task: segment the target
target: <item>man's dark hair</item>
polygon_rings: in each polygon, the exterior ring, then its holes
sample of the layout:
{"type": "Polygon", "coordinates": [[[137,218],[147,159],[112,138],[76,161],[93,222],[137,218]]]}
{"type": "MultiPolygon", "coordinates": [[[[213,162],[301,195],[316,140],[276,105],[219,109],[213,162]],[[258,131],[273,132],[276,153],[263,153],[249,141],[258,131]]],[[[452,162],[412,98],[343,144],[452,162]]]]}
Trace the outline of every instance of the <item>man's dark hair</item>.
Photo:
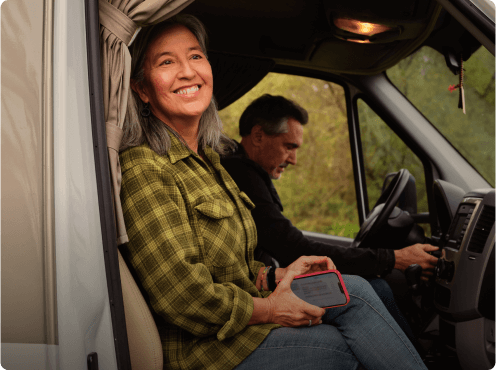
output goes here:
{"type": "Polygon", "coordinates": [[[249,135],[252,129],[256,125],[260,125],[267,135],[274,135],[288,132],[288,127],[287,122],[289,118],[293,118],[304,126],[308,121],[308,115],[307,111],[296,103],[281,96],[273,96],[269,94],[265,94],[252,102],[244,111],[240,119],[239,124],[240,135],[243,137],[249,135]]]}

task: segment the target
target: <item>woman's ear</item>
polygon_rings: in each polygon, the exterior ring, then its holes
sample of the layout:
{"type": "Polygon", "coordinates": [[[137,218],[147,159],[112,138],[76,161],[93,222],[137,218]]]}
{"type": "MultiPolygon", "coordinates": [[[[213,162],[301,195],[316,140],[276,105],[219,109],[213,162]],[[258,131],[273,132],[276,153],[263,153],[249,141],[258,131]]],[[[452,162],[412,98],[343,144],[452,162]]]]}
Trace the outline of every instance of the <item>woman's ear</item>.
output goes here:
{"type": "Polygon", "coordinates": [[[141,82],[137,82],[133,79],[130,80],[130,85],[131,89],[139,95],[141,100],[145,103],[149,103],[149,99],[143,86],[143,83],[141,82]]]}

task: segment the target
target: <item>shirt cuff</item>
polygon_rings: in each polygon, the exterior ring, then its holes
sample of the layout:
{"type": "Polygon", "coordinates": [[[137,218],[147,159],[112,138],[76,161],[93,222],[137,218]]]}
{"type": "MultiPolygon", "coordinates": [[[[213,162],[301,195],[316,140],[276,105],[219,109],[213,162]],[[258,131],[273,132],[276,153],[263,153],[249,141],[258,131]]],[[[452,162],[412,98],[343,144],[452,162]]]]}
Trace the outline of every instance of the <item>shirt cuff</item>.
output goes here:
{"type": "Polygon", "coordinates": [[[395,259],[394,250],[390,249],[379,249],[377,250],[378,256],[378,260],[381,261],[378,273],[379,278],[380,277],[384,277],[391,273],[394,267],[395,263],[395,259]]]}
{"type": "Polygon", "coordinates": [[[225,284],[226,288],[230,288],[233,292],[233,307],[230,318],[217,333],[217,339],[220,341],[233,336],[243,330],[247,325],[252,315],[254,307],[253,298],[250,294],[244,291],[229,282],[228,284],[225,284]]]}

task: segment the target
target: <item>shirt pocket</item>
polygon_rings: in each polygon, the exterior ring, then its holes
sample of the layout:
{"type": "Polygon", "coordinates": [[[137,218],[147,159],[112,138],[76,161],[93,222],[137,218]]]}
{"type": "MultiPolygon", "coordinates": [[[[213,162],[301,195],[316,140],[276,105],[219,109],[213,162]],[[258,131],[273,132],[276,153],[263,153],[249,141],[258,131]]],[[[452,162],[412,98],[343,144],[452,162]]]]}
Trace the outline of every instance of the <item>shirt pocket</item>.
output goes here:
{"type": "Polygon", "coordinates": [[[217,199],[210,199],[195,206],[194,208],[199,214],[198,220],[205,249],[207,256],[212,265],[219,267],[227,267],[233,265],[237,260],[235,253],[232,251],[237,238],[236,235],[239,231],[239,226],[233,218],[234,212],[234,206],[225,200],[217,199]]]}
{"type": "Polygon", "coordinates": [[[254,209],[256,207],[255,205],[248,196],[247,194],[242,191],[240,191],[239,196],[244,202],[246,206],[250,211],[254,209]]]}

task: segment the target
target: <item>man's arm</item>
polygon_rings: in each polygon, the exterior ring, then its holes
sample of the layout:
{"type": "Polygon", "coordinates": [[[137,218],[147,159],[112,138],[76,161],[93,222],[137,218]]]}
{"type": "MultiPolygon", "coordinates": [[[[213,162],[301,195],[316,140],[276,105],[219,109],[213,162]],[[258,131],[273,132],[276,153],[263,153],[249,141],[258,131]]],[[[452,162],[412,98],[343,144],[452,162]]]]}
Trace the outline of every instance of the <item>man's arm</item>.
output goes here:
{"type": "Polygon", "coordinates": [[[302,255],[308,255],[327,256],[331,258],[341,273],[365,275],[377,275],[392,269],[395,262],[394,251],[383,249],[374,250],[370,249],[350,248],[312,241],[304,236],[302,232],[292,225],[291,221],[283,216],[278,205],[273,199],[269,188],[262,175],[250,165],[240,158],[224,158],[222,164],[237,184],[241,191],[245,192],[255,204],[256,208],[251,212],[256,224],[258,237],[258,244],[257,248],[261,248],[278,260],[282,266],[287,266],[302,255]]]}

